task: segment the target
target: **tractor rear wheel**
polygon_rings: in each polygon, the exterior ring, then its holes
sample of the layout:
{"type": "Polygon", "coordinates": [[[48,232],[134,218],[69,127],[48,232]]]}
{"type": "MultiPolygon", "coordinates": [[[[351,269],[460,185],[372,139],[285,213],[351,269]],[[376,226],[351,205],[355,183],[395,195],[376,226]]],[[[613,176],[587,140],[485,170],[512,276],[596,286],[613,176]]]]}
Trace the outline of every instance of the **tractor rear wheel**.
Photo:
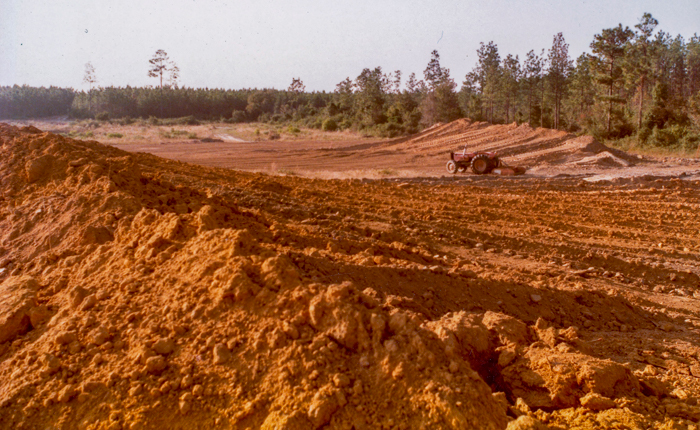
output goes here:
{"type": "Polygon", "coordinates": [[[472,158],[471,167],[472,171],[476,174],[485,174],[490,172],[493,168],[491,161],[487,154],[479,154],[472,158]]]}
{"type": "Polygon", "coordinates": [[[455,174],[457,171],[457,164],[452,160],[451,160],[447,162],[446,167],[446,168],[449,173],[455,174]]]}

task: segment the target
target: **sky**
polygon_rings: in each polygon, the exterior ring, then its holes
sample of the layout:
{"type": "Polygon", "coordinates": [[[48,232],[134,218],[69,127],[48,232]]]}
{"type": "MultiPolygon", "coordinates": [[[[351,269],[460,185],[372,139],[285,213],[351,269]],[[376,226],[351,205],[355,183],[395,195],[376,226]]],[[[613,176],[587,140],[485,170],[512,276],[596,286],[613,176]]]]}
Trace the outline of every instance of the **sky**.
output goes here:
{"type": "Polygon", "coordinates": [[[147,77],[149,61],[157,49],[163,49],[180,68],[180,86],[236,89],[245,88],[287,88],[295,76],[301,78],[308,91],[333,91],[336,84],[348,77],[354,80],[364,68],[380,67],[386,72],[401,70],[405,80],[411,72],[421,78],[433,50],[438,50],[442,66],[447,67],[458,85],[476,64],[479,42],[495,41],[503,58],[509,53],[524,58],[527,51],[549,49],[554,35],[562,31],[573,59],[588,51],[594,35],[621,23],[632,28],[647,11],[659,21],[659,29],[688,39],[700,31],[700,0],[425,0],[230,0],[0,0],[0,85],[61,86],[81,90],[89,88],[83,81],[86,62],[92,62],[100,86],[137,86],[158,85],[157,79],[147,77]]]}

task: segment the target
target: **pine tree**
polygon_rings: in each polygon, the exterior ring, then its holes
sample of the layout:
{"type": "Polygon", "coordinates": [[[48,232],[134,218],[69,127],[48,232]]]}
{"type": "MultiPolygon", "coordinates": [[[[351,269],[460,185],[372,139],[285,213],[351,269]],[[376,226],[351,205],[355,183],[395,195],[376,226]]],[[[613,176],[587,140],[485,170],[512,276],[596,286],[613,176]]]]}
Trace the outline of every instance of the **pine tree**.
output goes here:
{"type": "Polygon", "coordinates": [[[85,73],[83,78],[83,82],[89,84],[88,101],[88,112],[92,111],[91,110],[92,94],[92,89],[94,84],[98,82],[96,75],[95,69],[91,63],[92,62],[85,63],[85,73]]]}
{"type": "Polygon", "coordinates": [[[562,32],[554,36],[552,48],[549,51],[548,77],[552,88],[554,99],[554,128],[558,130],[560,123],[561,102],[566,88],[568,76],[572,67],[572,63],[568,54],[568,44],[566,44],[562,32]]]}
{"type": "Polygon", "coordinates": [[[424,72],[425,82],[427,82],[427,92],[421,104],[422,121],[427,125],[431,125],[437,122],[449,122],[459,118],[463,115],[462,114],[457,95],[455,92],[456,84],[450,76],[449,69],[441,67],[440,64],[438,51],[434,50],[431,54],[431,58],[424,72]]]}
{"type": "Polygon", "coordinates": [[[377,67],[372,70],[365,68],[355,80],[354,84],[356,89],[355,98],[356,115],[363,126],[368,127],[386,122],[386,116],[384,112],[384,107],[386,100],[385,96],[391,84],[386,75],[382,73],[381,67],[377,67]]]}
{"type": "Polygon", "coordinates": [[[568,101],[573,120],[582,126],[590,117],[591,109],[595,102],[595,95],[594,80],[592,68],[592,57],[588,54],[584,53],[579,56],[576,61],[576,65],[573,69],[569,77],[569,90],[570,97],[568,101]]]}
{"type": "Polygon", "coordinates": [[[624,54],[624,49],[625,45],[634,34],[628,27],[623,28],[621,23],[617,27],[609,29],[604,29],[601,33],[594,36],[594,40],[590,46],[593,52],[597,57],[596,65],[599,72],[597,79],[599,83],[607,88],[607,95],[599,97],[602,100],[608,103],[607,118],[607,125],[606,130],[609,136],[611,129],[611,124],[614,104],[626,101],[614,95],[615,90],[622,77],[622,71],[620,63],[624,54]]]}
{"type": "Polygon", "coordinates": [[[166,73],[170,72],[172,77],[176,79],[179,78],[179,68],[169,58],[167,53],[160,48],[149,61],[151,67],[148,71],[148,77],[156,77],[160,79],[160,83],[159,85],[162,90],[163,87],[163,78],[166,73]]]}
{"type": "Polygon", "coordinates": [[[517,105],[518,99],[518,83],[521,77],[521,70],[518,55],[514,57],[509,53],[503,61],[502,68],[502,78],[501,85],[504,95],[504,104],[505,122],[510,123],[510,111],[512,108],[513,114],[513,120],[516,120],[517,105]]]}
{"type": "Polygon", "coordinates": [[[486,118],[493,123],[494,119],[494,109],[499,92],[499,86],[501,70],[500,65],[500,56],[496,45],[492,40],[487,44],[481,43],[480,47],[477,51],[478,59],[478,64],[476,70],[478,81],[484,101],[486,105],[487,113],[486,118]]]}
{"type": "Polygon", "coordinates": [[[691,97],[699,93],[700,91],[700,37],[696,33],[689,41],[686,48],[687,52],[686,61],[688,73],[687,72],[688,84],[688,91],[691,97]]]}
{"type": "Polygon", "coordinates": [[[641,129],[644,112],[644,103],[647,93],[646,89],[650,81],[653,81],[653,71],[652,64],[653,46],[651,36],[659,22],[646,12],[635,27],[637,31],[632,42],[629,46],[624,67],[629,81],[636,86],[638,95],[638,129],[641,129]]]}
{"type": "Polygon", "coordinates": [[[301,93],[305,92],[305,88],[306,89],[304,84],[300,78],[293,78],[291,83],[287,90],[288,91],[294,93],[301,93]]]}
{"type": "Polygon", "coordinates": [[[528,123],[533,126],[532,118],[533,104],[535,101],[535,92],[538,87],[538,84],[541,72],[543,68],[540,57],[532,50],[527,53],[527,55],[523,67],[522,79],[521,81],[526,89],[528,108],[528,123]]]}

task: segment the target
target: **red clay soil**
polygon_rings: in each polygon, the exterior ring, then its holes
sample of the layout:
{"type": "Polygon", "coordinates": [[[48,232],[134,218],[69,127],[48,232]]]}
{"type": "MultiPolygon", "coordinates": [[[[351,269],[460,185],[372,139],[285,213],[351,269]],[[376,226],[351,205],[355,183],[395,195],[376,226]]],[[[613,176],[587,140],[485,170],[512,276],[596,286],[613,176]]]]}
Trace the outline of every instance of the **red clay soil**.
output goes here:
{"type": "Polygon", "coordinates": [[[594,183],[568,178],[464,182],[439,179],[365,180],[325,180],[266,175],[192,165],[24,128],[0,124],[0,422],[3,428],[30,429],[336,429],[486,429],[697,428],[700,368],[699,181],[677,179],[646,179],[631,183],[594,183]]]}

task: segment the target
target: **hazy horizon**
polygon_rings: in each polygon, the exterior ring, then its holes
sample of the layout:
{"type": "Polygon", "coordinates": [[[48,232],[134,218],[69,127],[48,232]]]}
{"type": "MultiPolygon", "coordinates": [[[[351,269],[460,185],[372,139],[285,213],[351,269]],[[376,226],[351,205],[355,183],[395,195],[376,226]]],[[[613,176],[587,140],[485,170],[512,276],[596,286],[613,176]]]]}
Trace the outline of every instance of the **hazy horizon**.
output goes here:
{"type": "Polygon", "coordinates": [[[459,85],[476,64],[476,50],[481,42],[495,41],[502,57],[510,53],[522,59],[529,50],[548,50],[556,33],[563,32],[572,60],[587,51],[594,35],[619,24],[633,28],[644,12],[650,12],[659,22],[658,29],[688,39],[700,30],[700,2],[688,0],[656,1],[552,1],[540,0],[525,2],[498,0],[482,4],[478,2],[376,1],[335,2],[295,1],[156,1],[145,3],[128,0],[115,5],[104,1],[32,1],[4,0],[0,23],[0,85],[19,85],[71,87],[79,90],[88,88],[82,81],[86,63],[91,62],[95,68],[99,86],[138,86],[157,85],[157,79],[147,77],[148,61],[158,49],[164,49],[180,69],[180,86],[238,89],[245,88],[287,88],[293,77],[300,77],[309,91],[333,91],[337,83],[349,76],[352,80],[365,68],[381,67],[386,72],[402,70],[404,81],[411,72],[420,78],[434,48],[440,52],[442,67],[447,67],[459,85]]]}

